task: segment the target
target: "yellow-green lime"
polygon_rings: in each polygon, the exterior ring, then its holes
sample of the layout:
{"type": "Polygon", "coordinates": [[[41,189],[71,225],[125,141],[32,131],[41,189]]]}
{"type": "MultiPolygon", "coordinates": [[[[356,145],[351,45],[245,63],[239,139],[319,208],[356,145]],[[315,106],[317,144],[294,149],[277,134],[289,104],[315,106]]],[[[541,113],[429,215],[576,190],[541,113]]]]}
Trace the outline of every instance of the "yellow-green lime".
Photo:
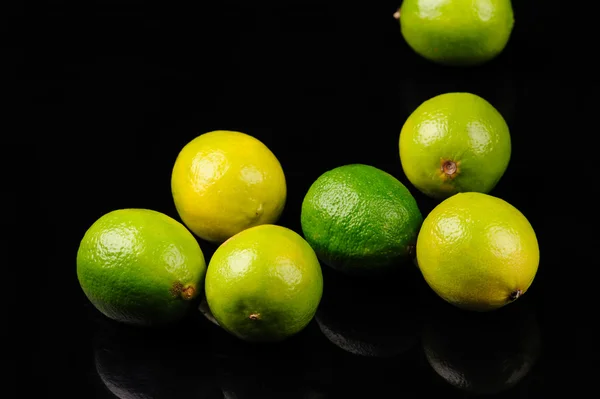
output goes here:
{"type": "Polygon", "coordinates": [[[423,219],[415,199],[404,185],[389,173],[369,165],[351,164],[335,168],[324,173],[312,184],[304,198],[301,211],[301,225],[304,236],[323,262],[333,268],[351,274],[368,274],[391,270],[399,265],[413,254],[419,228],[423,219]]]}
{"type": "Polygon", "coordinates": [[[483,64],[499,55],[505,48],[510,38],[514,24],[513,8],[510,0],[403,0],[398,14],[402,34],[407,43],[414,51],[430,61],[446,65],[463,66],[483,64]]]}
{"type": "Polygon", "coordinates": [[[500,113],[487,101],[481,97],[471,93],[446,93],[434,97],[422,103],[406,120],[401,130],[399,140],[399,151],[402,167],[409,181],[419,190],[430,197],[441,199],[446,198],[459,192],[476,192],[489,193],[497,184],[507,169],[511,155],[511,139],[508,125],[500,113]]]}
{"type": "Polygon", "coordinates": [[[221,130],[205,133],[190,141],[179,153],[172,170],[171,185],[173,199],[180,217],[186,226],[199,237],[214,243],[220,243],[242,230],[256,225],[274,223],[278,220],[285,206],[287,192],[285,176],[279,161],[267,146],[257,139],[245,133],[221,130]]]}
{"type": "Polygon", "coordinates": [[[499,308],[514,301],[526,293],[537,273],[540,256],[537,238],[533,228],[526,217],[516,208],[502,199],[482,193],[459,193],[443,201],[434,208],[425,219],[419,234],[416,249],[418,266],[426,282],[441,298],[458,307],[469,310],[487,311],[499,308]]]}
{"type": "Polygon", "coordinates": [[[219,246],[210,260],[205,283],[206,298],[210,311],[220,326],[238,338],[248,341],[281,341],[303,330],[314,316],[322,296],[323,288],[322,272],[316,255],[308,243],[294,231],[281,226],[266,224],[247,229],[235,235],[219,246]]]}
{"type": "Polygon", "coordinates": [[[77,274],[79,282],[86,296],[99,311],[110,318],[123,323],[138,325],[151,325],[176,321],[185,315],[192,300],[202,291],[206,268],[204,256],[195,238],[181,223],[162,213],[146,209],[119,209],[103,215],[90,226],[81,240],[77,255],[77,274]]]}

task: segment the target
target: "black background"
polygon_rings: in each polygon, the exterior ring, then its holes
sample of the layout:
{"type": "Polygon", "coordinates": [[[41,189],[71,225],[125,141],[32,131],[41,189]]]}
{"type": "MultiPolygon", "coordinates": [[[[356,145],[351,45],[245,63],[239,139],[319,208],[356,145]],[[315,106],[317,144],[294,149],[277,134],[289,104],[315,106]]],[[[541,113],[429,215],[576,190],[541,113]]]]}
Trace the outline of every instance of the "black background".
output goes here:
{"type": "MultiPolygon", "coordinates": [[[[539,324],[543,352],[526,379],[502,397],[543,397],[562,388],[571,394],[592,383],[597,370],[597,340],[590,327],[597,314],[595,295],[588,287],[592,264],[581,252],[574,217],[585,201],[567,202],[587,191],[578,182],[567,189],[566,177],[580,176],[588,167],[567,144],[574,142],[564,137],[580,135],[577,84],[560,62],[571,54],[555,37],[557,12],[539,2],[514,1],[516,25],[509,45],[496,60],[477,68],[454,69],[434,65],[414,54],[403,40],[393,16],[398,1],[336,4],[314,1],[288,1],[276,6],[235,1],[178,6],[130,0],[101,0],[72,5],[57,0],[26,14],[32,34],[20,53],[18,75],[35,112],[39,194],[44,226],[35,274],[45,283],[18,302],[29,309],[21,335],[28,335],[31,356],[20,356],[12,397],[35,397],[40,394],[76,395],[81,398],[112,398],[98,374],[95,361],[108,353],[109,370],[132,391],[166,389],[166,396],[125,396],[121,398],[172,397],[223,397],[222,391],[239,384],[236,398],[262,397],[463,397],[467,394],[442,381],[427,364],[419,343],[403,355],[383,359],[360,357],[343,351],[325,338],[316,322],[285,344],[258,348],[233,340],[196,312],[171,331],[139,331],[112,324],[91,307],[78,285],[75,270],[75,252],[86,229],[102,214],[123,207],[153,208],[178,219],[170,192],[170,172],[178,151],[200,133],[221,129],[242,131],[261,139],[281,161],[288,184],[288,202],[279,223],[300,232],[298,209],[309,186],[324,171],[347,163],[366,163],[396,175],[413,192],[424,215],[436,204],[410,186],[402,172],[397,149],[398,134],[404,121],[421,102],[439,93],[468,90],[487,99],[503,114],[511,129],[513,150],[510,166],[492,194],[511,202],[527,216],[537,232],[541,251],[540,270],[529,292],[514,307],[515,316],[498,314],[517,323],[521,307],[539,324]]],[[[398,280],[349,282],[324,269],[327,295],[361,310],[362,329],[370,311],[397,327],[409,319],[421,323],[441,305],[416,274],[398,280]]],[[[445,323],[450,330],[463,315],[432,318],[454,322],[445,323]]],[[[502,347],[497,337],[489,340],[488,350],[502,347]]],[[[207,259],[215,248],[200,240],[207,259]]],[[[455,315],[442,305],[443,315],[455,315]]]]}

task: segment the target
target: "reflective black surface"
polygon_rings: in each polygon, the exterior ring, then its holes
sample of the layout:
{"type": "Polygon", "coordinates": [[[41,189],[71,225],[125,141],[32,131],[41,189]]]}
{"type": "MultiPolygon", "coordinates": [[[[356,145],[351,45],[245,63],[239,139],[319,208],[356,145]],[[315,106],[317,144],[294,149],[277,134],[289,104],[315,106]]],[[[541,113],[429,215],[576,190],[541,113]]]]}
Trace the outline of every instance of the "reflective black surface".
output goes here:
{"type": "MultiPolygon", "coordinates": [[[[27,353],[14,368],[17,377],[6,398],[74,395],[79,398],[302,398],[473,397],[481,393],[504,398],[546,398],[551,393],[593,396],[598,367],[598,337],[591,327],[598,315],[593,270],[598,262],[583,252],[597,244],[577,226],[593,217],[594,179],[581,178],[593,158],[581,157],[579,150],[592,144],[578,137],[594,133],[577,96],[576,73],[568,73],[559,62],[572,54],[556,37],[558,10],[544,2],[514,1],[516,24],[509,46],[496,60],[475,69],[442,68],[418,57],[405,45],[392,14],[399,3],[392,1],[337,5],[314,1],[293,1],[274,6],[255,3],[227,1],[180,6],[141,2],[100,0],[71,6],[63,2],[49,2],[30,17],[32,31],[39,32],[26,46],[19,71],[32,107],[38,165],[40,214],[34,229],[39,238],[41,260],[20,274],[35,276],[40,283],[30,294],[18,296],[25,324],[16,323],[27,353]],[[178,151],[197,134],[218,129],[240,130],[260,138],[278,156],[288,180],[288,202],[279,223],[300,232],[299,214],[301,201],[311,183],[325,170],[357,161],[376,166],[396,176],[413,192],[424,216],[437,204],[407,183],[399,161],[396,141],[405,118],[424,100],[447,91],[470,91],[489,100],[505,117],[512,131],[513,153],[508,170],[492,194],[511,202],[527,216],[537,233],[541,252],[540,270],[530,290],[515,303],[491,314],[466,314],[445,304],[427,287],[414,265],[406,265],[398,275],[374,278],[349,278],[324,267],[325,291],[319,313],[307,329],[280,345],[250,345],[231,337],[204,316],[197,303],[185,321],[162,330],[136,329],[116,324],[101,316],[84,297],[76,279],[75,256],[83,232],[101,215],[116,208],[135,207],[155,209],[177,218],[170,191],[170,172],[178,151]]],[[[215,247],[199,241],[208,260],[215,247]]]]}
{"type": "Polygon", "coordinates": [[[158,329],[128,327],[111,321],[91,309],[87,313],[91,328],[89,345],[82,349],[88,353],[86,389],[101,398],[163,398],[186,397],[209,398],[289,398],[374,397],[393,395],[441,395],[460,398],[465,393],[524,395],[531,398],[541,394],[541,371],[538,363],[543,346],[534,303],[525,299],[511,307],[492,314],[475,314],[458,311],[437,300],[413,272],[394,276],[403,280],[387,278],[360,279],[345,277],[326,269],[325,281],[330,288],[314,321],[301,333],[282,344],[247,344],[227,334],[199,309],[193,310],[187,319],[176,325],[158,329]],[[409,291],[393,290],[400,284],[409,287],[409,291]]]}

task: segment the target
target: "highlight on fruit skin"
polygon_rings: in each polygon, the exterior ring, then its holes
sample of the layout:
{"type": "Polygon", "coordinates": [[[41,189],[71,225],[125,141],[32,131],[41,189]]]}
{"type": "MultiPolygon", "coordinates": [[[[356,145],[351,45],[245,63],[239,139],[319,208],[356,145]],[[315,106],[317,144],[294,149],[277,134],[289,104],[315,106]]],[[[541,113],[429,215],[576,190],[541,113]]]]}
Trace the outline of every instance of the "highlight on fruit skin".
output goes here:
{"type": "Polygon", "coordinates": [[[503,52],[511,37],[514,25],[514,15],[511,0],[403,0],[401,6],[394,14],[394,18],[399,21],[401,35],[413,51],[428,60],[442,65],[459,67],[476,66],[489,62],[503,52]]]}
{"type": "Polygon", "coordinates": [[[457,194],[441,202],[426,217],[420,230],[416,249],[418,266],[426,282],[437,295],[449,303],[462,309],[483,312],[498,309],[516,301],[525,294],[531,285],[537,273],[540,256],[537,238],[532,226],[524,215],[516,208],[504,200],[487,194],[470,192],[457,194]]]}

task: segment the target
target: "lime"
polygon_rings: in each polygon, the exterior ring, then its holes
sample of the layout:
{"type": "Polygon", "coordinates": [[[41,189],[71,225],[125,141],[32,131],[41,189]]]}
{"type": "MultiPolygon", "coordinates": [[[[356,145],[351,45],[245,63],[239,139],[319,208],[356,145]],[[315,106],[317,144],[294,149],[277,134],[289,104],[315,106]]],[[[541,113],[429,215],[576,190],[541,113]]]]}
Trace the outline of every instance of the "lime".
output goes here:
{"type": "Polygon", "coordinates": [[[416,249],[418,266],[426,282],[441,298],[458,307],[469,310],[486,311],[499,308],[514,301],[526,293],[537,273],[540,255],[536,235],[527,218],[516,208],[502,199],[481,193],[459,193],[439,203],[425,219],[419,234],[416,249]]]}
{"type": "Polygon", "coordinates": [[[461,66],[482,64],[494,58],[504,50],[510,38],[514,23],[514,19],[512,5],[510,0],[404,0],[398,13],[402,35],[410,47],[417,53],[427,59],[441,64],[461,66]]]}
{"type": "Polygon", "coordinates": [[[353,274],[374,273],[391,269],[410,256],[414,248],[422,218],[415,199],[404,185],[390,174],[372,166],[360,164],[351,164],[338,167],[324,173],[311,185],[302,203],[301,218],[302,231],[306,239],[324,263],[335,269],[353,274]]]}
{"type": "Polygon", "coordinates": [[[317,258],[313,250],[302,237],[290,229],[280,226],[267,224],[253,227],[236,234],[218,247],[210,261],[206,277],[205,288],[207,303],[212,314],[220,326],[238,338],[249,341],[281,341],[303,330],[313,318],[321,299],[323,288],[322,272],[317,258]]]}
{"type": "Polygon", "coordinates": [[[177,158],[172,172],[171,185],[174,202],[180,217],[186,226],[199,237],[213,243],[220,243],[237,233],[252,226],[274,223],[278,220],[284,208],[286,199],[286,183],[284,174],[278,159],[261,141],[245,133],[229,131],[214,131],[200,135],[184,146],[177,158]]]}
{"type": "Polygon", "coordinates": [[[496,185],[508,167],[511,154],[511,140],[508,126],[500,113],[486,100],[474,94],[468,93],[446,93],[432,98],[424,102],[411,114],[402,127],[399,139],[399,151],[402,167],[409,181],[419,190],[430,197],[441,199],[446,198],[459,192],[476,192],[489,193],[496,185]]]}
{"type": "Polygon", "coordinates": [[[185,315],[192,300],[201,292],[206,266],[203,254],[194,236],[180,223],[168,216],[156,211],[145,209],[121,209],[107,213],[94,222],[86,232],[80,244],[77,255],[77,273],[80,284],[86,296],[99,311],[110,318],[127,324],[148,325],[175,321],[185,315]]]}

